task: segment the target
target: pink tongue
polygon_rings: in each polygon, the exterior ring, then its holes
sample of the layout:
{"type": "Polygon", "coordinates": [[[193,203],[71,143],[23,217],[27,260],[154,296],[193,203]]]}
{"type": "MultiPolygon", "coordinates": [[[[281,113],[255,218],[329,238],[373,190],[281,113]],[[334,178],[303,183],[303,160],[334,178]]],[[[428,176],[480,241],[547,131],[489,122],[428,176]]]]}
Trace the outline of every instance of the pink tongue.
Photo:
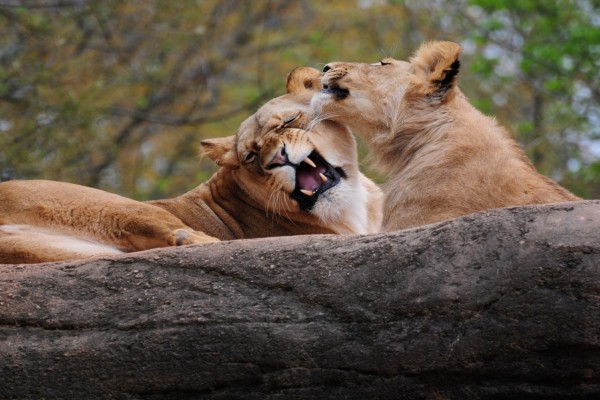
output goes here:
{"type": "Polygon", "coordinates": [[[322,182],[319,173],[325,172],[325,168],[320,166],[315,169],[311,169],[310,171],[302,170],[297,170],[297,176],[298,186],[302,189],[311,190],[313,191],[321,186],[322,182]]]}
{"type": "Polygon", "coordinates": [[[304,174],[298,177],[298,182],[299,186],[301,189],[305,189],[313,191],[319,187],[320,185],[321,180],[317,181],[314,176],[313,176],[309,174],[304,175],[304,174]]]}

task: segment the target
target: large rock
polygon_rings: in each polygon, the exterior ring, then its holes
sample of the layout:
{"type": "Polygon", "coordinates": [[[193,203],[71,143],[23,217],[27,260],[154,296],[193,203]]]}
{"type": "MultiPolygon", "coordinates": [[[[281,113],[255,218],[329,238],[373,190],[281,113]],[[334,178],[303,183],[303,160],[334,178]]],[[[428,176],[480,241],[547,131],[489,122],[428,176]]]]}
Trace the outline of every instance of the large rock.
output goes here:
{"type": "Polygon", "coordinates": [[[23,266],[0,266],[0,398],[143,399],[447,399],[509,398],[552,399],[600,398],[600,202],[588,202],[494,210],[435,225],[396,233],[362,236],[310,236],[231,241],[217,244],[166,249],[91,261],[23,266]]]}

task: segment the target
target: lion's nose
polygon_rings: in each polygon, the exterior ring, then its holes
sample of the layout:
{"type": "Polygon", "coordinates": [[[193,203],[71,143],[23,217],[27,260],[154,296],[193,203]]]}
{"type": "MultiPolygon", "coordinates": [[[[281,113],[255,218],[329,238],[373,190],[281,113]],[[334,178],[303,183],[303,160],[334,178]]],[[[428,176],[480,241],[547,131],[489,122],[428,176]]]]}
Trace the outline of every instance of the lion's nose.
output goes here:
{"type": "Polygon", "coordinates": [[[326,72],[330,70],[331,68],[332,67],[328,64],[323,68],[323,72],[326,72]]]}
{"type": "Polygon", "coordinates": [[[266,168],[267,169],[269,170],[279,166],[287,165],[291,165],[289,161],[287,153],[284,144],[277,152],[266,168]]]}

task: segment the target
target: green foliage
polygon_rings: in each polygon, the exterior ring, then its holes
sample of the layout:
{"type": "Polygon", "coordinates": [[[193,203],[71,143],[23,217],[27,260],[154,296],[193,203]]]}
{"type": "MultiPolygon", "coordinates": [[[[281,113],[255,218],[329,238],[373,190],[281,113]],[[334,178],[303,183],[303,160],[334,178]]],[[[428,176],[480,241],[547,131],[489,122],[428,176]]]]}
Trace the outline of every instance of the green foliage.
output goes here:
{"type": "Polygon", "coordinates": [[[495,74],[495,70],[499,62],[499,59],[488,59],[481,57],[477,57],[472,61],[471,66],[471,71],[485,78],[489,79],[495,74]]]}
{"type": "Polygon", "coordinates": [[[598,114],[598,79],[597,66],[600,38],[600,4],[584,0],[566,0],[558,2],[542,2],[531,0],[469,0],[466,14],[455,14],[454,20],[468,23],[467,35],[471,37],[476,46],[471,62],[471,71],[487,80],[485,84],[474,90],[477,97],[492,98],[499,93],[519,93],[519,98],[493,113],[510,126],[540,170],[555,179],[564,179],[564,183],[579,194],[594,197],[600,195],[600,177],[592,167],[595,158],[586,157],[582,138],[597,140],[599,132],[593,116],[598,114]],[[578,172],[568,170],[568,164],[578,166],[578,172]],[[512,81],[497,79],[503,75],[512,76],[512,81]]]}
{"type": "Polygon", "coordinates": [[[135,1],[104,0],[33,7],[0,5],[0,172],[14,170],[17,177],[59,179],[99,187],[141,199],[176,195],[198,184],[215,170],[210,161],[196,157],[200,139],[233,134],[240,122],[268,99],[283,93],[287,73],[299,64],[320,67],[332,60],[373,62],[387,56],[405,59],[426,39],[452,40],[463,44],[463,66],[458,82],[473,104],[511,129],[541,171],[586,196],[597,197],[600,193],[600,162],[583,144],[600,140],[599,111],[600,4],[586,0],[543,2],[535,0],[387,0],[328,1],[290,0],[271,2],[241,2],[233,0],[135,1]]]}

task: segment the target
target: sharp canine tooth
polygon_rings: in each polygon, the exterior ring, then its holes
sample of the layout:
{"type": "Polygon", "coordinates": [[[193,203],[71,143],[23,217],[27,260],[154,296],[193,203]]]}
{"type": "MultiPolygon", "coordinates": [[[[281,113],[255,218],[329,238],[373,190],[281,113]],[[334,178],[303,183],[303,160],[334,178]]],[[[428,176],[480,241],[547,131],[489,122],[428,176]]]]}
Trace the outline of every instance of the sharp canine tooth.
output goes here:
{"type": "Polygon", "coordinates": [[[300,189],[300,191],[304,194],[308,196],[313,196],[313,192],[309,190],[304,189],[300,189]]]}
{"type": "Polygon", "coordinates": [[[319,174],[322,181],[325,182],[329,179],[322,173],[321,173],[319,174]]]}
{"type": "Polygon", "coordinates": [[[304,162],[310,165],[311,167],[316,168],[316,164],[307,156],[304,160],[304,162]]]}

